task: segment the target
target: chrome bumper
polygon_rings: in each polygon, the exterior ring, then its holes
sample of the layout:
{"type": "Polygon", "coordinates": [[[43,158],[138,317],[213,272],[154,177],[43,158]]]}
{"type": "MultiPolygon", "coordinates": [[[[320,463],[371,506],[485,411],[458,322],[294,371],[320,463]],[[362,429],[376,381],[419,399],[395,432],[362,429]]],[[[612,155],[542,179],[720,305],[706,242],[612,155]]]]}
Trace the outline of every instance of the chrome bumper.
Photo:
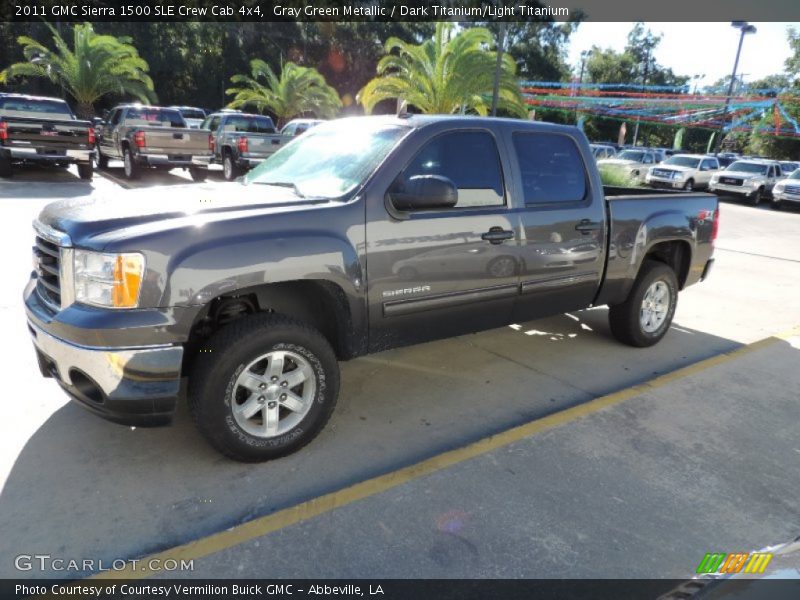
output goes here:
{"type": "Polygon", "coordinates": [[[709,184],[709,191],[714,192],[722,192],[728,194],[734,194],[746,196],[752,195],[755,191],[751,186],[736,186],[716,183],[716,184],[709,184]]]}
{"type": "Polygon", "coordinates": [[[192,156],[187,160],[178,160],[171,158],[169,154],[155,153],[143,153],[141,152],[136,155],[136,160],[151,166],[168,165],[179,167],[189,167],[194,166],[203,167],[208,166],[211,156],[192,156]]]}
{"type": "Polygon", "coordinates": [[[73,399],[92,411],[113,421],[128,424],[156,424],[167,422],[173,413],[179,393],[183,348],[175,345],[134,348],[105,348],[80,346],[50,335],[29,320],[28,324],[42,374],[47,377],[54,377],[73,399]]]}
{"type": "Polygon", "coordinates": [[[658,186],[656,185],[668,186],[673,188],[678,189],[682,188],[686,181],[685,179],[680,180],[670,179],[660,177],[652,176],[645,176],[645,184],[658,186]]]}
{"type": "Polygon", "coordinates": [[[800,203],[800,195],[790,194],[783,192],[773,192],[773,198],[775,201],[788,202],[800,203]]]}
{"type": "Polygon", "coordinates": [[[70,149],[66,150],[64,154],[57,153],[53,154],[40,153],[35,147],[12,147],[3,147],[2,150],[13,159],[24,160],[34,160],[51,161],[68,160],[76,162],[90,162],[94,156],[94,150],[76,150],[70,149]]]}

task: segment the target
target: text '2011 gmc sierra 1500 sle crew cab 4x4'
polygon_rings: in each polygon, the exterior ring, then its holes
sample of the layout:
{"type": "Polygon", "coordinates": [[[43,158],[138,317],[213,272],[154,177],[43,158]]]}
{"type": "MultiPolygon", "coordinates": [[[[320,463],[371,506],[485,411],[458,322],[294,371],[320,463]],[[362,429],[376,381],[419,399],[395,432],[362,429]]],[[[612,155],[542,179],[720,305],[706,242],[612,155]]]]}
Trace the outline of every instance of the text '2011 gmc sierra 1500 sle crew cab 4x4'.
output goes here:
{"type": "Polygon", "coordinates": [[[31,96],[19,94],[0,94],[0,177],[12,177],[14,163],[40,163],[65,166],[76,163],[80,179],[92,180],[95,132],[90,122],[77,120],[65,101],[57,98],[31,96]]]}
{"type": "Polygon", "coordinates": [[[623,343],[641,347],[657,343],[670,327],[680,290],[707,277],[719,218],[715,195],[671,193],[606,197],[586,139],[577,128],[507,119],[411,116],[350,118],[323,123],[272,155],[237,184],[172,187],[163,197],[150,190],[139,200],[65,200],[46,206],[34,224],[36,268],[24,293],[28,321],[42,373],[57,380],[73,399],[101,416],[130,425],[170,421],[185,377],[191,413],[204,437],[226,456],[245,461],[266,460],[297,450],[320,432],[335,406],[339,388],[339,361],[402,345],[472,332],[598,305],[610,305],[611,331],[623,343]]]}

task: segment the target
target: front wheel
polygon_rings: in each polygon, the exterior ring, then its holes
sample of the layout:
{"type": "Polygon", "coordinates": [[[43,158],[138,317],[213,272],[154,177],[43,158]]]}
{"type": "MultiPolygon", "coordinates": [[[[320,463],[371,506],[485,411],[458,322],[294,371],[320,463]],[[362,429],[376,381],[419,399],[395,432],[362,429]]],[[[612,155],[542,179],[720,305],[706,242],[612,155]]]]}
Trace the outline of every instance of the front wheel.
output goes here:
{"type": "Polygon", "coordinates": [[[694,190],[694,182],[692,179],[688,179],[690,180],[687,180],[683,187],[683,191],[690,192],[694,190]]]}
{"type": "Polygon", "coordinates": [[[752,206],[758,206],[762,200],[763,192],[763,188],[759,188],[749,197],[749,204],[752,206]]]}
{"type": "Polygon", "coordinates": [[[677,304],[678,283],[673,269],[666,264],[653,260],[646,260],[626,301],[622,304],[611,306],[609,312],[609,320],[611,331],[615,338],[625,344],[637,347],[645,347],[654,345],[664,337],[671,324],[677,304]]]}
{"type": "Polygon", "coordinates": [[[284,317],[272,315],[256,315],[240,319],[218,331],[201,350],[192,371],[189,390],[190,408],[197,427],[210,444],[223,454],[238,461],[257,462],[277,458],[296,451],[311,441],[326,424],[336,404],[339,386],[339,369],[337,359],[329,343],[318,331],[307,325],[284,317]]]}

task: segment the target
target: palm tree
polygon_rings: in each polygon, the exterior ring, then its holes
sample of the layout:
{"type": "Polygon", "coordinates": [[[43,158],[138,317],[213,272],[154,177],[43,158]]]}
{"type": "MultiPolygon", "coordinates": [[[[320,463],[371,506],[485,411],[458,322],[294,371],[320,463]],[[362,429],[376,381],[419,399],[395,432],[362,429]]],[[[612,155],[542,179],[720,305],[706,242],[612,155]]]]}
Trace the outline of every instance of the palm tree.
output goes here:
{"type": "MultiPolygon", "coordinates": [[[[378,61],[376,77],[366,84],[356,97],[368,114],[379,101],[400,98],[424,113],[443,114],[471,111],[483,115],[489,113],[498,53],[488,49],[494,41],[490,32],[487,28],[469,28],[452,37],[453,23],[438,22],[433,39],[419,45],[411,44],[394,37],[385,42],[385,56],[378,61]]],[[[516,65],[511,55],[503,54],[500,63],[498,109],[510,115],[523,117],[528,114],[516,77],[516,65]]]]}
{"type": "Polygon", "coordinates": [[[226,94],[235,96],[228,106],[232,108],[251,106],[260,111],[267,110],[276,115],[279,128],[288,120],[298,115],[310,113],[320,118],[331,118],[342,108],[342,103],[335,89],[327,84],[323,76],[314,68],[304,67],[291,62],[284,63],[279,78],[264,60],[254,59],[250,62],[251,75],[238,74],[231,77],[231,82],[240,86],[226,90],[226,94]]]}
{"type": "Polygon", "coordinates": [[[156,99],[152,81],[147,72],[149,68],[147,62],[140,57],[130,38],[96,34],[90,23],[73,26],[73,44],[72,49],[56,30],[48,25],[53,36],[54,51],[28,36],[20,36],[17,41],[22,47],[27,62],[13,64],[0,73],[0,82],[8,81],[11,77],[44,77],[61,86],[77,103],[76,113],[82,118],[91,118],[94,114],[94,104],[101,98],[109,94],[129,95],[146,102],[156,99]]]}

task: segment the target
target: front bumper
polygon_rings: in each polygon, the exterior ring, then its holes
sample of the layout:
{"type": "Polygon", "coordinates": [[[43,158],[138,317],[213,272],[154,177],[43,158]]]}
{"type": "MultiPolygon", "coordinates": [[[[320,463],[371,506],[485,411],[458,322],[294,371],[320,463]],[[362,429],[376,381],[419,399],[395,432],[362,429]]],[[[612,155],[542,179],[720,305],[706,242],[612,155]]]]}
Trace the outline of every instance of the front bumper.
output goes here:
{"type": "Polygon", "coordinates": [[[736,186],[732,185],[716,183],[709,184],[709,191],[710,191],[719,195],[735,195],[745,197],[752,197],[758,188],[754,189],[749,185],[736,186]]]}
{"type": "Polygon", "coordinates": [[[121,424],[142,426],[166,424],[170,422],[179,397],[184,348],[179,344],[112,346],[96,346],[65,339],[47,331],[56,321],[46,322],[42,317],[43,307],[34,287],[28,285],[24,297],[29,329],[42,376],[54,378],[73,400],[98,415],[121,424]]]}
{"type": "Polygon", "coordinates": [[[681,189],[685,184],[686,180],[682,179],[680,180],[670,179],[648,175],[645,178],[645,182],[653,188],[668,189],[681,189]]]}
{"type": "Polygon", "coordinates": [[[0,150],[3,156],[12,160],[19,160],[33,162],[59,162],[82,163],[88,163],[92,161],[94,157],[94,150],[72,149],[68,149],[61,153],[51,148],[21,147],[2,147],[0,150]]]}
{"type": "Polygon", "coordinates": [[[773,199],[777,202],[783,202],[800,203],[800,194],[789,194],[785,192],[773,192],[773,199]]]}
{"type": "Polygon", "coordinates": [[[268,155],[250,154],[244,154],[239,157],[237,162],[238,166],[246,168],[252,168],[258,165],[262,162],[268,158],[268,155]]]}

